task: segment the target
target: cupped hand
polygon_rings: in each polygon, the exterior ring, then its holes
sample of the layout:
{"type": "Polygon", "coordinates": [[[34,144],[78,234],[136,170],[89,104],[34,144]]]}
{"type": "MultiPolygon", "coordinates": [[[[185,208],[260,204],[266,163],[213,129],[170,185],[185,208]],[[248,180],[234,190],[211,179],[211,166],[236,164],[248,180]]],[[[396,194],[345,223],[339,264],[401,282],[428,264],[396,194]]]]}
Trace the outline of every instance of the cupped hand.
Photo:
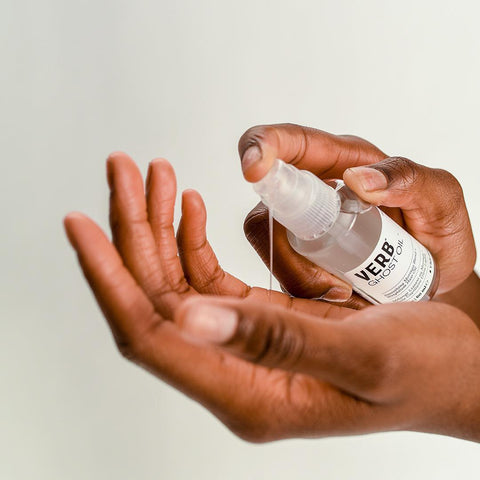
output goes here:
{"type": "MultiPolygon", "coordinates": [[[[261,303],[268,302],[291,310],[332,319],[344,318],[351,311],[319,302],[292,298],[282,293],[249,286],[222,269],[206,237],[206,211],[200,195],[192,190],[184,191],[182,198],[182,216],[176,237],[173,226],[176,185],[174,171],[165,159],[155,160],[150,164],[145,187],[140,173],[134,162],[125,154],[118,152],[111,155],[107,161],[107,175],[110,188],[110,209],[111,241],[91,219],[80,213],[70,213],[65,219],[65,228],[71,244],[76,251],[83,272],[110,327],[119,351],[127,358],[134,361],[204,405],[239,435],[252,438],[265,429],[258,423],[255,433],[251,429],[256,410],[268,413],[272,405],[282,409],[291,386],[292,374],[253,365],[217,348],[193,343],[185,339],[173,319],[178,308],[185,300],[207,294],[224,295],[241,299],[255,299],[261,303]]],[[[312,381],[326,396],[338,394],[329,385],[312,381]]],[[[308,391],[302,388],[305,403],[309,402],[308,391]]],[[[344,403],[352,401],[345,396],[344,403]]]]}
{"type": "Polygon", "coordinates": [[[435,303],[383,305],[358,311],[322,302],[290,297],[284,294],[251,287],[221,269],[205,235],[206,212],[199,194],[193,191],[184,192],[181,223],[175,239],[173,213],[176,190],[173,169],[166,160],[156,160],[150,164],[145,190],[139,170],[128,156],[119,152],[110,156],[107,163],[110,190],[112,243],[93,221],[78,212],[65,218],[66,231],[86,277],[110,326],[118,348],[123,355],[204,405],[235,433],[244,439],[259,442],[291,437],[315,437],[404,429],[442,433],[472,439],[479,439],[478,413],[480,394],[476,380],[480,366],[479,331],[467,316],[451,306],[435,303]]]}
{"type": "MultiPolygon", "coordinates": [[[[476,256],[472,231],[461,187],[453,175],[444,170],[430,168],[401,157],[389,157],[372,144],[361,138],[349,135],[335,135],[315,129],[290,124],[256,126],[246,131],[239,141],[239,151],[245,178],[252,182],[260,180],[278,158],[312,172],[323,179],[340,178],[364,200],[380,207],[431,251],[439,269],[438,295],[447,292],[458,286],[472,274],[476,256]]],[[[287,240],[285,228],[274,221],[273,272],[284,290],[297,297],[320,298],[333,301],[345,301],[351,296],[351,286],[318,267],[294,251],[287,240]]],[[[269,263],[268,214],[266,207],[260,203],[247,216],[244,227],[247,238],[265,263],[269,263]]]]}

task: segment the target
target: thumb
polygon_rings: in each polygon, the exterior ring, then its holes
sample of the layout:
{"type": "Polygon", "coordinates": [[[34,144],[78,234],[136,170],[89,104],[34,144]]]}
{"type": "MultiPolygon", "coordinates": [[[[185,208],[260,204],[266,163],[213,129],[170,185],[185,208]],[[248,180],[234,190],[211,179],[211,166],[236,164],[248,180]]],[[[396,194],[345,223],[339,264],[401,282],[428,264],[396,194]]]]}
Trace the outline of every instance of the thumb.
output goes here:
{"type": "Polygon", "coordinates": [[[346,319],[341,322],[334,322],[279,306],[253,300],[241,300],[222,297],[192,297],[184,302],[176,312],[175,320],[180,327],[184,336],[195,341],[219,346],[233,354],[250,362],[272,368],[277,368],[297,373],[307,374],[328,382],[348,392],[362,396],[367,395],[381,381],[385,365],[387,352],[383,342],[379,341],[365,322],[351,321],[346,319]]]}
{"type": "Polygon", "coordinates": [[[462,197],[462,190],[456,178],[445,170],[429,168],[402,157],[390,157],[372,165],[350,168],[345,171],[343,177],[346,184],[364,200],[375,205],[380,205],[388,207],[399,207],[404,212],[423,210],[423,217],[438,218],[438,212],[444,218],[449,214],[454,214],[458,209],[457,200],[462,197]]]}
{"type": "Polygon", "coordinates": [[[344,181],[360,198],[374,205],[388,207],[399,207],[401,211],[393,210],[388,213],[396,216],[401,213],[401,222],[413,236],[429,249],[438,263],[441,273],[437,294],[447,292],[462,283],[472,273],[476,257],[474,240],[461,186],[455,177],[445,170],[429,168],[402,157],[392,157],[371,165],[346,169],[344,173],[344,181]]]}

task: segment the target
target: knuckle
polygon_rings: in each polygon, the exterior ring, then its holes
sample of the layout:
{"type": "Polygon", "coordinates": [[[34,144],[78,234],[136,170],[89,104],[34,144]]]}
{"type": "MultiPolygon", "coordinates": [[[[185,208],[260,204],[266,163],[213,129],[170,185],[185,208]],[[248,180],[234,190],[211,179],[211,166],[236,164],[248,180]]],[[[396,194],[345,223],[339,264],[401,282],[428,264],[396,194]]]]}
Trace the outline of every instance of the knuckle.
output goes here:
{"type": "Polygon", "coordinates": [[[217,262],[207,277],[200,280],[194,282],[194,287],[198,292],[203,293],[217,293],[216,285],[220,284],[225,277],[226,273],[222,268],[218,262],[217,262]]]}
{"type": "Polygon", "coordinates": [[[171,290],[179,295],[183,295],[189,292],[190,291],[190,287],[184,274],[180,276],[171,279],[170,282],[171,290]]]}
{"type": "Polygon", "coordinates": [[[354,145],[364,146],[376,151],[380,152],[378,148],[373,144],[364,138],[356,135],[350,134],[339,134],[338,137],[349,142],[354,145]]]}
{"type": "Polygon", "coordinates": [[[156,301],[161,302],[162,297],[167,294],[174,291],[174,287],[170,284],[169,279],[163,277],[163,273],[159,270],[153,270],[149,272],[145,272],[144,277],[142,280],[142,288],[146,291],[148,296],[156,301]]]}
{"type": "Polygon", "coordinates": [[[348,148],[348,153],[349,161],[353,164],[361,165],[365,163],[365,159],[369,158],[373,161],[380,161],[387,157],[378,147],[367,140],[359,136],[348,134],[342,134],[337,137],[342,140],[344,146],[348,148]]]}
{"type": "MultiPolygon", "coordinates": [[[[178,261],[178,257],[173,257],[163,259],[163,270],[158,266],[154,267],[149,271],[144,272],[141,282],[143,288],[150,298],[160,303],[162,302],[162,298],[167,294],[174,292],[181,295],[187,292],[190,288],[184,275],[177,275],[172,273],[168,274],[168,272],[173,272],[178,261]]],[[[154,258],[149,264],[154,265],[154,258]]]]}
{"type": "Polygon", "coordinates": [[[378,163],[375,167],[383,172],[386,176],[390,184],[394,185],[395,189],[405,190],[409,188],[413,185],[420,186],[424,179],[423,171],[418,164],[404,157],[390,157],[378,163]]]}
{"type": "Polygon", "coordinates": [[[307,272],[302,272],[302,275],[293,276],[291,273],[285,276],[285,278],[280,280],[283,286],[290,295],[301,298],[318,298],[328,290],[332,286],[332,282],[327,273],[323,270],[319,268],[315,268],[307,272]]]}
{"type": "Polygon", "coordinates": [[[279,280],[282,288],[285,292],[294,297],[303,298],[312,298],[314,297],[309,297],[308,292],[309,287],[306,282],[302,279],[298,278],[293,278],[290,274],[285,279],[280,278],[279,280]]]}
{"type": "Polygon", "coordinates": [[[240,333],[241,337],[246,339],[244,346],[245,352],[249,360],[254,363],[276,367],[291,368],[297,364],[302,357],[305,349],[305,334],[302,328],[297,325],[288,325],[280,315],[275,321],[262,322],[257,320],[253,322],[240,322],[242,331],[240,333]]]}
{"type": "Polygon", "coordinates": [[[463,189],[459,181],[453,174],[446,170],[442,169],[434,169],[439,185],[445,193],[446,188],[448,194],[453,196],[457,198],[463,198],[463,189]]]}
{"type": "Polygon", "coordinates": [[[429,212],[432,224],[441,225],[443,233],[450,235],[470,231],[470,225],[462,187],[454,175],[447,171],[442,169],[432,169],[432,185],[434,193],[434,202],[429,212]]]}
{"type": "Polygon", "coordinates": [[[299,125],[291,124],[287,124],[288,128],[295,133],[298,139],[299,143],[297,146],[295,155],[291,158],[290,162],[294,165],[303,160],[306,154],[310,147],[310,142],[311,134],[316,130],[305,127],[299,125]]]}

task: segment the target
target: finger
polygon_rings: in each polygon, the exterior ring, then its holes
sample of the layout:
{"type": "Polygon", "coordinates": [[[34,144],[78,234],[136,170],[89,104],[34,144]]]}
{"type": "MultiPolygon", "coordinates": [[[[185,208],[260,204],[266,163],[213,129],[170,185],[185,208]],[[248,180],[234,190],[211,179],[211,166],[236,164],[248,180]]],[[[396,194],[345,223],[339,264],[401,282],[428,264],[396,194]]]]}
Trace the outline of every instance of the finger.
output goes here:
{"type": "Polygon", "coordinates": [[[148,218],[159,255],[163,274],[169,285],[171,290],[177,292],[181,298],[194,293],[186,279],[179,258],[173,223],[174,219],[174,210],[176,195],[176,182],[174,170],[168,161],[164,159],[155,159],[150,164],[147,179],[146,193],[148,214],[148,218]]]}
{"type": "Polygon", "coordinates": [[[125,350],[128,345],[135,344],[155,328],[163,320],[155,311],[152,304],[139,286],[124,265],[120,256],[101,230],[92,220],[79,213],[71,213],[64,220],[65,229],[72,247],[76,250],[82,269],[110,326],[120,350],[125,350]]]}
{"type": "Polygon", "coordinates": [[[439,291],[446,291],[456,286],[466,279],[474,267],[476,257],[473,236],[461,187],[455,177],[445,170],[428,168],[405,158],[392,157],[367,167],[350,168],[344,172],[345,183],[363,199],[368,202],[377,205],[401,208],[404,223],[408,230],[423,244],[427,247],[441,264],[441,271],[439,291]]]}
{"type": "MultiPolygon", "coordinates": [[[[346,302],[351,296],[352,290],[350,285],[327,272],[296,252],[289,243],[286,234],[286,230],[279,222],[273,221],[273,274],[278,280],[288,293],[296,297],[311,298],[318,298],[329,301],[346,302]]],[[[246,237],[268,268],[270,264],[270,246],[268,209],[260,202],[247,216],[244,223],[244,229],[246,237]]]]}
{"type": "Polygon", "coordinates": [[[344,170],[352,166],[375,163],[387,157],[376,146],[359,137],[348,135],[335,135],[316,129],[290,124],[279,124],[277,125],[265,125],[252,127],[244,133],[240,139],[238,147],[239,153],[242,160],[242,169],[247,180],[253,182],[260,180],[272,166],[275,159],[279,158],[302,169],[308,170],[323,178],[341,178],[344,170]]]}
{"type": "MultiPolygon", "coordinates": [[[[326,304],[319,302],[300,301],[296,299],[292,304],[292,298],[279,292],[271,292],[265,289],[257,287],[251,287],[222,269],[215,254],[206,237],[206,210],[201,196],[194,190],[183,191],[182,202],[182,216],[177,234],[178,247],[183,270],[190,285],[199,293],[254,298],[260,301],[266,301],[308,313],[314,312],[318,314],[327,315],[332,318],[343,318],[350,312],[337,308],[331,308],[326,304]]],[[[351,288],[341,299],[337,294],[333,299],[342,302],[341,306],[359,308],[360,303],[350,298],[351,288]]],[[[307,298],[317,297],[321,294],[309,296],[307,290],[303,296],[307,298]]],[[[369,305],[365,301],[361,306],[369,305]]]]}
{"type": "Polygon", "coordinates": [[[189,284],[197,291],[201,293],[246,297],[250,291],[250,287],[242,281],[223,270],[206,236],[206,209],[200,194],[193,190],[185,190],[182,196],[182,215],[177,234],[177,241],[180,258],[184,272],[189,284]]]}
{"type": "Polygon", "coordinates": [[[97,225],[82,214],[69,214],[65,220],[65,228],[70,241],[77,253],[82,269],[111,328],[119,349],[124,356],[143,366],[159,377],[205,406],[239,436],[248,440],[257,442],[302,435],[327,435],[331,433],[360,433],[372,428],[375,419],[369,406],[311,378],[266,369],[246,362],[216,348],[210,348],[185,340],[174,323],[165,321],[157,314],[148,298],[123,264],[119,254],[97,225]],[[302,413],[304,420],[298,416],[298,412],[302,413]]]}
{"type": "Polygon", "coordinates": [[[204,297],[190,300],[182,305],[176,315],[175,320],[186,334],[213,344],[220,345],[230,352],[251,362],[272,368],[278,368],[309,375],[328,382],[345,391],[363,398],[374,399],[378,384],[382,381],[389,367],[387,351],[387,344],[382,340],[391,340],[391,327],[375,329],[376,323],[369,321],[368,309],[356,313],[351,320],[347,318],[341,322],[332,322],[316,317],[259,302],[204,297]]]}
{"type": "MultiPolygon", "coordinates": [[[[165,321],[156,313],[149,299],[123,264],[118,252],[95,223],[83,215],[75,213],[66,217],[65,226],[68,237],[78,256],[81,266],[100,307],[104,313],[111,328],[120,351],[126,357],[144,366],[151,372],[204,405],[235,431],[249,433],[248,428],[253,431],[266,425],[268,407],[259,394],[278,378],[267,370],[256,367],[221,351],[186,341],[180,334],[176,325],[165,321]],[[252,408],[254,404],[259,416],[264,411],[265,424],[258,422],[257,428],[253,425],[255,418],[250,419],[252,408]]],[[[271,407],[272,398],[268,400],[271,407]]]]}
{"type": "Polygon", "coordinates": [[[153,303],[155,308],[166,318],[171,318],[174,309],[180,300],[178,293],[173,289],[163,269],[153,234],[148,221],[147,208],[142,177],[135,163],[125,153],[117,152],[110,155],[107,161],[107,170],[108,180],[111,192],[110,199],[110,219],[113,241],[121,256],[125,265],[153,303]]]}

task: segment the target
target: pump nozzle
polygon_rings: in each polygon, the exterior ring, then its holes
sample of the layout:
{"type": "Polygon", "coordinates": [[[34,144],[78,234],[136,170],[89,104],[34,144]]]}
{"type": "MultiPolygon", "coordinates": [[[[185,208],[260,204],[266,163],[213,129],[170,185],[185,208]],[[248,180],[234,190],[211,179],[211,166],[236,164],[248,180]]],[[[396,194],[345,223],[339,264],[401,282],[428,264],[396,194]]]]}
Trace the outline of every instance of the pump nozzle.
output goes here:
{"type": "Polygon", "coordinates": [[[274,218],[299,238],[306,240],[317,238],[330,229],[337,219],[340,209],[340,198],[336,191],[310,172],[305,170],[301,170],[277,158],[272,167],[263,179],[253,184],[253,188],[260,196],[263,202],[271,211],[274,218]]]}

